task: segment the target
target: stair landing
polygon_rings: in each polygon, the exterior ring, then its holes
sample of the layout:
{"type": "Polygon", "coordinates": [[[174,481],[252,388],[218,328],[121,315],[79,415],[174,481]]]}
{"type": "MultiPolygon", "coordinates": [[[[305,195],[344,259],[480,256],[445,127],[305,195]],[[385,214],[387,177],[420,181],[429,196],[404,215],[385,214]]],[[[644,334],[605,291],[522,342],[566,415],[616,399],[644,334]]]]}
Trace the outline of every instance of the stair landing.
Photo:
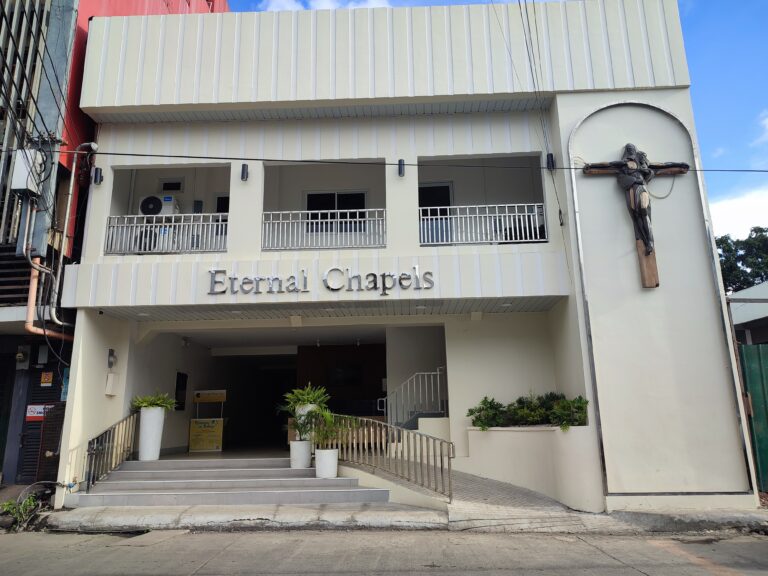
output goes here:
{"type": "Polygon", "coordinates": [[[127,461],[94,486],[89,493],[80,492],[66,505],[74,507],[109,506],[137,506],[256,505],[358,503],[389,502],[389,490],[360,487],[356,478],[315,479],[315,468],[291,469],[289,458],[200,458],[187,457],[149,462],[127,461]]]}

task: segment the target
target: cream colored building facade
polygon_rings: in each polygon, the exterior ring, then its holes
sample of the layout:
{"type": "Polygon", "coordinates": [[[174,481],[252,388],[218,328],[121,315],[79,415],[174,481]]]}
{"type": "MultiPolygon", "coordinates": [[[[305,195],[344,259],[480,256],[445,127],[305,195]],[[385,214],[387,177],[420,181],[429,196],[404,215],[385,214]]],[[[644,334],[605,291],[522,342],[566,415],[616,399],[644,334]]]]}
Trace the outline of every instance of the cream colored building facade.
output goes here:
{"type": "MultiPolygon", "coordinates": [[[[81,105],[100,125],[97,161],[104,180],[90,189],[83,259],[66,270],[63,304],[78,310],[62,455],[72,454],[91,438],[127,414],[131,397],[156,390],[172,393],[176,371],[189,374],[189,390],[224,387],[218,362],[242,356],[289,356],[306,346],[378,344],[386,347],[386,396],[415,373],[442,370],[447,377],[447,416],[420,420],[422,428],[456,444],[455,468],[540,491],[578,510],[750,508],[757,506],[751,457],[744,429],[706,196],[699,173],[654,181],[653,218],[661,286],[641,288],[631,221],[614,177],[585,177],[578,168],[585,163],[620,159],[623,145],[632,141],[655,161],[677,161],[700,167],[676,0],[588,0],[543,3],[526,16],[516,4],[94,19],[91,23],[81,105]],[[522,395],[551,391],[589,399],[589,425],[564,431],[547,428],[474,430],[465,413],[486,394],[507,403],[522,395]],[[173,197],[172,218],[153,222],[140,215],[142,198],[167,192],[173,197]],[[108,348],[118,357],[112,369],[105,363],[108,348]],[[104,394],[109,372],[116,387],[104,394]],[[549,152],[557,169],[545,169],[549,152]]],[[[162,445],[169,450],[185,450],[191,406],[168,417],[162,445]]],[[[72,456],[62,459],[60,481],[73,480],[72,456]]]]}

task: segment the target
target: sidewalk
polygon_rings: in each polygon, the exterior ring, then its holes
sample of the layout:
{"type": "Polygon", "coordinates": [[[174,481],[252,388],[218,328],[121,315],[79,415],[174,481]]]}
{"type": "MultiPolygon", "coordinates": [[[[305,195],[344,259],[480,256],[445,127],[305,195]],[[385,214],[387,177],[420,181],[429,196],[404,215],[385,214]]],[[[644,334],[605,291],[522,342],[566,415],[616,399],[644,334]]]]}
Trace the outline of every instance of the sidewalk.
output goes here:
{"type": "Polygon", "coordinates": [[[217,531],[295,529],[371,529],[580,534],[634,534],[664,532],[696,532],[712,530],[738,529],[768,533],[768,510],[762,509],[751,512],[737,511],[644,513],[636,512],[620,512],[609,514],[593,514],[574,511],[555,501],[535,492],[503,483],[454,471],[453,478],[454,498],[445,511],[388,503],[304,505],[235,506],[105,507],[89,507],[51,513],[45,517],[45,526],[50,530],[89,532],[125,532],[155,529],[183,529],[217,531]]]}

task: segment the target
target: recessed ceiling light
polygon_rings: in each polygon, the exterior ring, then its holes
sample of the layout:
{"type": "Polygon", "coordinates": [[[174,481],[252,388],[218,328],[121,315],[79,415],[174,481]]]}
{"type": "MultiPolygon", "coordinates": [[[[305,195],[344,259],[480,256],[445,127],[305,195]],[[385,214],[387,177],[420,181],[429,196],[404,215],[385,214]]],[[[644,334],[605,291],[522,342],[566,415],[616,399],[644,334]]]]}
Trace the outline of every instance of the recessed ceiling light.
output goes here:
{"type": "Polygon", "coordinates": [[[233,311],[230,311],[231,315],[232,314],[238,315],[243,314],[243,311],[237,310],[233,311]]]}
{"type": "Polygon", "coordinates": [[[149,317],[149,315],[148,313],[140,312],[137,315],[140,317],[149,317]]]}
{"type": "Polygon", "coordinates": [[[499,306],[501,307],[508,308],[506,307],[511,307],[514,305],[511,303],[504,303],[499,306]]]}
{"type": "Polygon", "coordinates": [[[416,308],[414,309],[420,310],[424,310],[428,307],[424,305],[418,305],[414,307],[416,308]]]}
{"type": "Polygon", "coordinates": [[[332,312],[336,309],[332,308],[325,308],[324,311],[328,312],[332,312]]]}

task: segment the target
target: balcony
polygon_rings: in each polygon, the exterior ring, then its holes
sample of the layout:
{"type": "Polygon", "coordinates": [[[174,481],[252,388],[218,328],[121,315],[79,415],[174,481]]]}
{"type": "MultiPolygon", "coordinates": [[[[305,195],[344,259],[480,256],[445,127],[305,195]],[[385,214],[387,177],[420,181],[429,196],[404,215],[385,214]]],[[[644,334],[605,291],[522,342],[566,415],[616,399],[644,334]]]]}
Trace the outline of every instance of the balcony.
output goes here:
{"type": "Polygon", "coordinates": [[[544,212],[544,206],[541,202],[530,204],[514,204],[432,207],[419,208],[419,225],[420,245],[427,246],[494,243],[527,243],[548,241],[544,212]]]}
{"type": "Polygon", "coordinates": [[[181,214],[150,216],[136,215],[109,216],[106,237],[105,254],[110,255],[143,254],[170,254],[216,252],[225,252],[227,247],[228,213],[217,213],[213,214],[181,214]]]}
{"type": "Polygon", "coordinates": [[[354,248],[384,247],[386,243],[386,210],[381,208],[372,209],[264,212],[262,245],[264,250],[354,248]]]}

